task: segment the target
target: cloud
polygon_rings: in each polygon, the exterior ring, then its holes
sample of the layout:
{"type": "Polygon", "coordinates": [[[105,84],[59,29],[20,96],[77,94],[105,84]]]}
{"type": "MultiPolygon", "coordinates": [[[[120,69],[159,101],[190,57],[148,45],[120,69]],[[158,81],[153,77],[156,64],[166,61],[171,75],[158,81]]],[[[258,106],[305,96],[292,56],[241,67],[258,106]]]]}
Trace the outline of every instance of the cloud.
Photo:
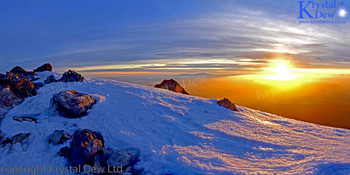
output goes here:
{"type": "MultiPolygon", "coordinates": [[[[349,25],[319,25],[299,24],[295,15],[298,9],[297,3],[293,0],[279,3],[270,0],[262,2],[257,0],[247,1],[224,1],[214,6],[212,11],[199,11],[197,15],[182,14],[182,18],[175,18],[166,17],[162,20],[157,21],[130,23],[123,21],[123,25],[118,24],[118,17],[113,21],[105,20],[97,26],[85,30],[86,25],[91,25],[88,20],[78,24],[77,28],[81,30],[81,35],[77,29],[72,33],[53,37],[58,43],[51,45],[52,41],[48,41],[43,38],[35,48],[35,52],[24,54],[12,54],[10,58],[18,58],[3,61],[7,64],[17,64],[19,61],[28,65],[41,64],[42,60],[50,61],[60,69],[74,68],[83,71],[152,71],[164,72],[178,70],[182,72],[205,71],[212,73],[226,71],[234,71],[257,70],[265,66],[266,60],[279,58],[291,60],[296,66],[305,67],[342,67],[350,65],[350,34],[349,25]],[[239,61],[243,59],[251,61],[239,61]]],[[[211,6],[209,2],[205,1],[202,6],[211,6]]]]}

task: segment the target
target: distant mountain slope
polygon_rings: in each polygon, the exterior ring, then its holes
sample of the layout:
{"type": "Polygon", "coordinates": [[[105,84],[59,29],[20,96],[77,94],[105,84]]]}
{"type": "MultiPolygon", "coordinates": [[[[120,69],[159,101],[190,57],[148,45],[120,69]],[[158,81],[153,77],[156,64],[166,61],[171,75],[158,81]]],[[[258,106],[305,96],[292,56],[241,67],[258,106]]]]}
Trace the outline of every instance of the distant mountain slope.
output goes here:
{"type": "MultiPolygon", "coordinates": [[[[47,138],[55,129],[62,129],[71,134],[78,128],[90,129],[101,133],[105,140],[106,147],[115,148],[133,148],[141,151],[140,160],[136,167],[145,169],[145,174],[258,174],[308,174],[350,174],[350,130],[340,129],[302,122],[238,106],[240,112],[234,112],[216,104],[217,99],[208,99],[175,93],[162,89],[109,80],[95,79],[90,79],[85,82],[75,83],[51,83],[39,89],[37,96],[26,98],[24,102],[10,110],[2,122],[1,129],[7,136],[12,136],[18,133],[31,133],[28,145],[15,144],[12,148],[8,146],[0,149],[0,167],[37,166],[35,165],[62,167],[67,165],[67,160],[56,155],[60,148],[69,144],[57,145],[48,144],[47,138]],[[57,115],[50,112],[50,100],[54,94],[62,90],[72,90],[90,94],[98,101],[85,117],[77,119],[68,119],[57,115]],[[13,120],[13,116],[32,116],[38,119],[38,124],[26,122],[21,123],[13,120]]],[[[55,73],[39,73],[40,80],[44,80],[47,76],[55,73]]]]}

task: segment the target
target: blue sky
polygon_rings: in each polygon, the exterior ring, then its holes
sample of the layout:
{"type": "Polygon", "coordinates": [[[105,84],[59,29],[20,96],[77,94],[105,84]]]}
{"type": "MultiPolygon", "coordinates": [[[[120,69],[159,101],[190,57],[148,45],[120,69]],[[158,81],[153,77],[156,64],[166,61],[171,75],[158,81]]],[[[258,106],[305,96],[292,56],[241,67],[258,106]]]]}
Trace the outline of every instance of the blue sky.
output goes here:
{"type": "MultiPolygon", "coordinates": [[[[63,0],[52,1],[40,0],[33,1],[27,0],[2,0],[0,4],[0,58],[1,62],[0,71],[3,73],[16,65],[20,65],[27,69],[31,69],[45,62],[51,62],[57,70],[63,71],[69,68],[81,71],[154,72],[164,73],[169,72],[194,73],[241,73],[261,68],[270,59],[281,58],[291,60],[295,65],[305,68],[350,68],[350,36],[349,17],[345,18],[346,24],[299,24],[299,8],[297,0],[274,1],[270,0],[225,1],[207,0],[155,0],[145,1],[127,0],[103,1],[80,0],[75,1],[63,0]]],[[[350,1],[346,0],[344,2],[348,8],[350,1]]]]}

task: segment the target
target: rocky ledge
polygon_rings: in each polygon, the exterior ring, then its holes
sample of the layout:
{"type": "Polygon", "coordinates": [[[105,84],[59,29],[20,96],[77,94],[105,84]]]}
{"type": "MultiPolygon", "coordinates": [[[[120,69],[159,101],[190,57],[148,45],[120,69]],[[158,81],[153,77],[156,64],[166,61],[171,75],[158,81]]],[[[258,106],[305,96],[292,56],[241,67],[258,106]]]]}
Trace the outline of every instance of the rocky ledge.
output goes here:
{"type": "Polygon", "coordinates": [[[188,94],[184,88],[176,81],[172,79],[168,80],[163,80],[162,83],[155,85],[156,88],[168,89],[167,90],[179,93],[185,94],[189,95],[188,94]]]}

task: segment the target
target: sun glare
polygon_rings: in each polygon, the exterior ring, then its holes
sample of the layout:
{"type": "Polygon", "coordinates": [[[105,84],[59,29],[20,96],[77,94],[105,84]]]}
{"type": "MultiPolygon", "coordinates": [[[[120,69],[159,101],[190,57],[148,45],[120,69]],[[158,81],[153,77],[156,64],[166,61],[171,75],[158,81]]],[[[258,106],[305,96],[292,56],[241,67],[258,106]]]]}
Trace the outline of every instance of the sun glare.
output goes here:
{"type": "Polygon", "coordinates": [[[296,75],[292,73],[293,71],[292,64],[291,66],[290,62],[283,60],[273,60],[275,61],[271,61],[271,65],[270,67],[266,69],[268,74],[267,74],[265,78],[272,80],[285,81],[290,81],[296,78],[296,75]]]}

